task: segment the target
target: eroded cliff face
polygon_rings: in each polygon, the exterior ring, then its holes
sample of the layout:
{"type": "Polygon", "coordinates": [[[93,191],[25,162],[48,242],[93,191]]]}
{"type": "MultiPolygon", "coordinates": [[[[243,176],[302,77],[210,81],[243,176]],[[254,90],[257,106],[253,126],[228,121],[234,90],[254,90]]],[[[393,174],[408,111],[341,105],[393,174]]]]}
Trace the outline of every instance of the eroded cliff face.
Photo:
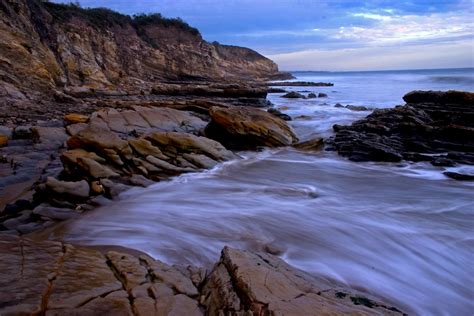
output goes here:
{"type": "Polygon", "coordinates": [[[97,89],[121,89],[126,91],[151,86],[157,82],[187,80],[256,80],[277,78],[280,74],[275,63],[252,50],[246,48],[213,44],[204,41],[197,31],[177,23],[155,23],[151,20],[139,21],[104,9],[90,10],[61,6],[36,0],[0,0],[0,96],[20,98],[37,94],[42,95],[46,92],[72,86],[82,86],[97,89]]]}

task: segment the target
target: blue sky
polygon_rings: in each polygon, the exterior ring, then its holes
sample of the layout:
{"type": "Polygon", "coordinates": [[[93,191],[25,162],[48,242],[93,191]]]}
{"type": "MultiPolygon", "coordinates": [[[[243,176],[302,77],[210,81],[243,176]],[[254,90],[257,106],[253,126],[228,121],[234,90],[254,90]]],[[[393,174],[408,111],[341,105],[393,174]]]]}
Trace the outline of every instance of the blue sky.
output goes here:
{"type": "MultiPolygon", "coordinates": [[[[249,47],[254,49],[276,61],[282,70],[364,70],[474,67],[474,18],[474,0],[370,0],[364,1],[344,0],[148,0],[80,0],[82,7],[106,7],[127,14],[159,12],[168,17],[180,17],[200,30],[206,40],[249,47]]],[[[70,2],[58,0],[54,2],[70,2]]]]}

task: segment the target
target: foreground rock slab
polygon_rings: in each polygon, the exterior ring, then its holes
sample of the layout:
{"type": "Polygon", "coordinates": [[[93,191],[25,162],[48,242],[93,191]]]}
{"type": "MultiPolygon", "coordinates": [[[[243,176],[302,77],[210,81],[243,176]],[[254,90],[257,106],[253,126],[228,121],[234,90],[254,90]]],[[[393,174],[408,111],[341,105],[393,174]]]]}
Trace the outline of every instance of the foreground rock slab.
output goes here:
{"type": "Polygon", "coordinates": [[[349,290],[340,288],[326,281],[315,278],[295,269],[276,257],[264,254],[225,248],[219,261],[208,275],[201,269],[192,267],[172,266],[146,256],[104,249],[100,252],[92,248],[80,247],[53,241],[38,241],[0,234],[0,315],[133,315],[137,316],[160,315],[328,315],[401,315],[400,310],[349,290]]]}

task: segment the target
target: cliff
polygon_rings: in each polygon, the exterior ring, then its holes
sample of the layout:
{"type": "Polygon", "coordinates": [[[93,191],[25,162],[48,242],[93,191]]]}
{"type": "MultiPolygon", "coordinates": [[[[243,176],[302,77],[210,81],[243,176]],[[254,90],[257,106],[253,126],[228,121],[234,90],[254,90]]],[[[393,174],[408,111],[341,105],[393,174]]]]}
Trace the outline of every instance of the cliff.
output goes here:
{"type": "Polygon", "coordinates": [[[178,19],[166,19],[158,15],[130,17],[105,9],[84,9],[70,5],[60,5],[37,0],[0,0],[0,95],[16,98],[43,94],[52,90],[78,86],[96,89],[117,90],[129,90],[151,86],[157,82],[182,81],[222,81],[275,79],[282,76],[275,63],[252,50],[245,48],[205,42],[197,30],[178,19]]]}

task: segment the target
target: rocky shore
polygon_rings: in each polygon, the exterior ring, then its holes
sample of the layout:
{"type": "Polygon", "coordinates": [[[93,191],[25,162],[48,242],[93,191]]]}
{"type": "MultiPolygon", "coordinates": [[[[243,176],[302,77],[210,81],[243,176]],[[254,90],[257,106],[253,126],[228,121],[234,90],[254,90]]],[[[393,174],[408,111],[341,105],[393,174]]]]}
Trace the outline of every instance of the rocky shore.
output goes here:
{"type": "Polygon", "coordinates": [[[196,315],[343,315],[349,314],[366,315],[402,315],[401,311],[358,292],[341,287],[323,279],[318,279],[293,268],[275,256],[238,250],[226,247],[222,251],[221,257],[210,272],[191,266],[171,266],[143,254],[132,254],[119,249],[102,252],[92,248],[79,247],[52,241],[38,241],[10,236],[1,236],[0,247],[2,277],[0,279],[0,314],[5,315],[196,315]]]}
{"type": "MultiPolygon", "coordinates": [[[[378,161],[397,162],[402,160],[417,161],[426,161],[436,166],[454,166],[458,164],[474,165],[474,94],[469,92],[451,91],[444,92],[430,91],[414,91],[404,96],[404,100],[408,104],[390,109],[378,109],[364,119],[355,122],[350,126],[334,125],[335,137],[328,142],[342,155],[354,161],[378,161]]],[[[472,175],[447,172],[446,175],[455,179],[464,180],[473,180],[472,175]]]]}

